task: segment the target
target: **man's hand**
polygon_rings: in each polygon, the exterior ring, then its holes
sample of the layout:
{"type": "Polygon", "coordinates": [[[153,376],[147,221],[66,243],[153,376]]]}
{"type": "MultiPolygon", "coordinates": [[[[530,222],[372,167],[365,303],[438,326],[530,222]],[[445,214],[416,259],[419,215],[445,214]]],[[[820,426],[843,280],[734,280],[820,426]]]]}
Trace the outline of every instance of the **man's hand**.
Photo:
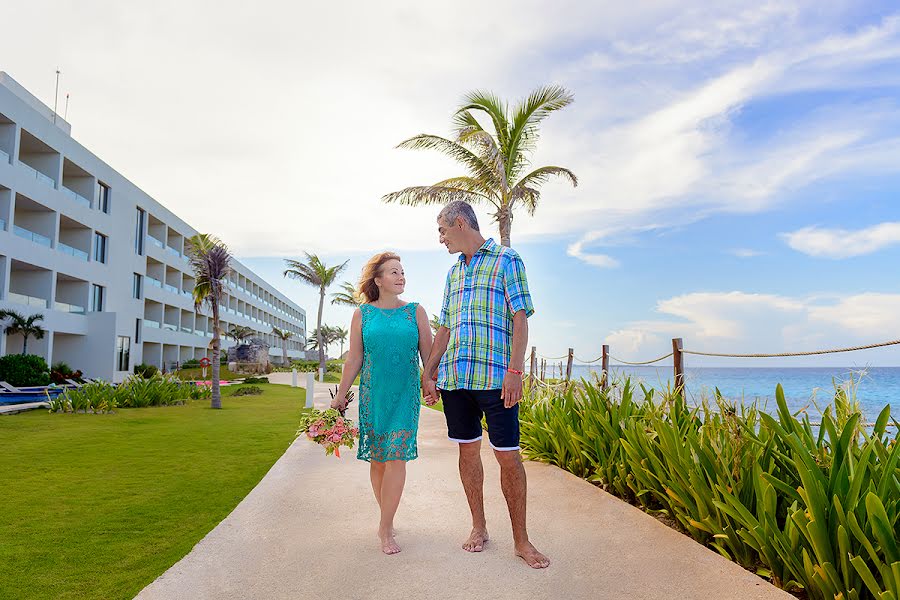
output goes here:
{"type": "Polygon", "coordinates": [[[501,393],[501,399],[503,399],[505,408],[511,408],[517,404],[522,398],[522,375],[507,371],[504,376],[501,393]]]}
{"type": "Polygon", "coordinates": [[[438,393],[435,382],[433,380],[423,377],[422,384],[423,395],[427,406],[434,406],[440,399],[439,393],[438,393]]]}

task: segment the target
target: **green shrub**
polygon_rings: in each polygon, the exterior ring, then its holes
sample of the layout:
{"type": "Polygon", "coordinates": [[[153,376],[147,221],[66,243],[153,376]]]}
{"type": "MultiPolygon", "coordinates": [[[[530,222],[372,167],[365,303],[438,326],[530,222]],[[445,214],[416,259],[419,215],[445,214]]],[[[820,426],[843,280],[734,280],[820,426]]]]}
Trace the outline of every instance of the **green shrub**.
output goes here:
{"type": "Polygon", "coordinates": [[[115,386],[100,380],[77,388],[64,390],[60,395],[50,400],[49,412],[96,413],[105,413],[112,412],[118,405],[118,399],[115,386]]]}
{"type": "Polygon", "coordinates": [[[134,374],[138,376],[146,378],[150,378],[154,376],[158,373],[158,367],[144,363],[139,364],[134,366],[134,374]]]}
{"type": "Polygon", "coordinates": [[[184,369],[189,368],[196,368],[200,367],[200,361],[196,359],[192,359],[181,363],[180,368],[184,369]]]}
{"type": "Polygon", "coordinates": [[[258,384],[263,383],[268,384],[270,380],[266,377],[246,377],[243,382],[245,384],[258,384]]]}
{"type": "Polygon", "coordinates": [[[52,363],[50,370],[58,372],[65,374],[69,374],[74,372],[73,371],[70,366],[66,363],[62,361],[59,361],[53,364],[52,363]]]}
{"type": "Polygon", "coordinates": [[[254,395],[259,395],[263,393],[263,390],[257,386],[252,385],[250,386],[242,386],[232,391],[230,395],[235,397],[239,396],[254,395]]]}
{"type": "Polygon", "coordinates": [[[12,354],[0,357],[0,381],[5,381],[15,387],[44,386],[50,384],[50,376],[48,366],[42,357],[35,355],[12,354]]]}
{"type": "MultiPolygon", "coordinates": [[[[291,363],[291,367],[296,369],[300,372],[317,372],[319,367],[319,360],[296,360],[291,363]]],[[[326,362],[326,372],[341,372],[342,367],[342,363],[334,361],[326,362]]]]}
{"type": "Polygon", "coordinates": [[[886,406],[871,429],[862,426],[858,404],[837,385],[833,405],[824,409],[820,424],[813,424],[805,411],[790,414],[780,385],[776,388],[777,414],[768,416],[755,404],[731,403],[719,395],[690,407],[680,394],[643,388],[637,392],[627,379],[604,391],[597,382],[583,382],[559,391],[527,392],[520,411],[524,456],[560,466],[653,513],[665,516],[687,534],[789,591],[801,592],[810,599],[900,598],[900,554],[896,541],[900,534],[900,444],[887,430],[891,407],[886,406]]]}

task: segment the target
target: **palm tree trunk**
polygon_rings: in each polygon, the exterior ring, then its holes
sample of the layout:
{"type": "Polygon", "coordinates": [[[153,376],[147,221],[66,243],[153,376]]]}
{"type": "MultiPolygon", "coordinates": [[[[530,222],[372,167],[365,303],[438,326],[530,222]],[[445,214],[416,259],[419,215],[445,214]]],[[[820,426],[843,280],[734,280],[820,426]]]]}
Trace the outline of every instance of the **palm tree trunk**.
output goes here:
{"type": "Polygon", "coordinates": [[[502,208],[495,214],[495,218],[498,222],[501,241],[501,245],[508,247],[511,247],[511,229],[512,215],[511,210],[508,208],[502,208]]]}
{"type": "Polygon", "coordinates": [[[288,362],[287,345],[287,339],[283,339],[283,366],[287,366],[288,362]]]}
{"type": "Polygon", "coordinates": [[[323,339],[322,322],[325,293],[325,288],[324,285],[320,287],[320,301],[318,309],[317,330],[317,343],[319,354],[319,364],[320,372],[324,372],[325,366],[325,350],[323,344],[323,339]]]}
{"type": "Polygon", "coordinates": [[[215,297],[213,312],[213,330],[214,332],[212,354],[211,385],[211,409],[221,409],[221,399],[219,382],[220,378],[220,346],[218,305],[219,299],[215,297]]]}
{"type": "Polygon", "coordinates": [[[27,347],[28,335],[23,334],[23,348],[22,355],[28,354],[27,353],[27,347]]]}

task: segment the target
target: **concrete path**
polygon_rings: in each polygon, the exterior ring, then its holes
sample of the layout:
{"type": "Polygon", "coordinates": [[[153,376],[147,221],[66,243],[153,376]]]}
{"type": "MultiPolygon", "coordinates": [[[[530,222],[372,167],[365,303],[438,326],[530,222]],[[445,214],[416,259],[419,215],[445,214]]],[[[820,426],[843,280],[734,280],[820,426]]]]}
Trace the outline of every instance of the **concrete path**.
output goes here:
{"type": "Polygon", "coordinates": [[[0,405],[0,415],[11,415],[35,409],[48,408],[50,403],[43,401],[41,402],[35,402],[15,404],[5,405],[0,405]]]}
{"type": "MultiPolygon", "coordinates": [[[[401,600],[485,598],[491,600],[534,598],[644,599],[792,599],[789,595],[633,507],[558,468],[528,462],[530,538],[554,562],[547,570],[534,571],[514,556],[508,517],[499,484],[499,470],[488,446],[484,446],[486,512],[491,539],[483,553],[469,554],[460,548],[470,529],[470,518],[458,475],[456,445],[448,441],[442,413],[423,408],[420,421],[419,459],[409,463],[406,489],[396,520],[401,554],[387,557],[380,552],[376,532],[378,511],[369,485],[368,464],[355,459],[355,451],[346,451],[342,458],[326,457],[319,447],[304,439],[296,440],[254,490],[184,558],[139,594],[140,599],[356,598],[401,600]]],[[[317,386],[315,396],[317,407],[328,402],[327,386],[317,386]]]]}

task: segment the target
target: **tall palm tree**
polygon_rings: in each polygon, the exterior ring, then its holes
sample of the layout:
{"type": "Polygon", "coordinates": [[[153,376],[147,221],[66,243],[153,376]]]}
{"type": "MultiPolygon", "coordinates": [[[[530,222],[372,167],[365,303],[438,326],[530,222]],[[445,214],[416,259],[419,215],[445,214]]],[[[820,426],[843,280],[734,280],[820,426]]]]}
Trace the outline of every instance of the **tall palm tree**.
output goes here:
{"type": "Polygon", "coordinates": [[[346,267],[349,260],[339,265],[329,267],[322,262],[316,254],[305,253],[306,262],[289,259],[284,259],[288,268],[284,272],[285,277],[298,280],[318,288],[320,297],[318,311],[316,334],[316,346],[319,352],[319,364],[320,372],[324,373],[325,365],[325,350],[322,338],[322,320],[325,296],[327,288],[333,284],[338,276],[346,267]]]}
{"type": "Polygon", "coordinates": [[[334,339],[335,342],[340,342],[341,346],[340,357],[343,357],[344,351],[344,345],[350,332],[346,329],[341,327],[333,327],[334,339]]]}
{"type": "Polygon", "coordinates": [[[209,234],[198,234],[188,239],[188,254],[191,266],[194,273],[195,283],[192,293],[195,310],[199,310],[204,303],[209,307],[213,321],[213,334],[211,368],[212,389],[211,408],[221,409],[221,398],[219,382],[220,366],[221,333],[219,307],[225,296],[225,280],[231,272],[231,255],[226,245],[216,237],[209,234]]]}
{"type": "Polygon", "coordinates": [[[294,335],[293,332],[286,330],[282,330],[278,328],[273,326],[272,328],[272,332],[278,339],[282,340],[283,360],[283,365],[287,366],[288,362],[287,347],[287,341],[294,335]]]}
{"type": "Polygon", "coordinates": [[[533,215],[540,199],[540,188],[550,177],[563,177],[577,187],[577,177],[568,169],[556,166],[545,166],[530,170],[530,156],[534,152],[539,135],[539,125],[550,114],[574,102],[574,96],[562,86],[543,86],[534,91],[510,111],[508,105],[490,92],[477,91],[469,93],[453,118],[455,140],[434,135],[421,134],[401,142],[397,148],[437,150],[464,165],[469,174],[443,180],[431,185],[409,187],[383,196],[383,201],[411,205],[445,204],[454,200],[462,200],[473,204],[488,203],[493,209],[492,218],[498,223],[502,246],[509,246],[514,209],[523,204],[529,215],[533,215]],[[493,132],[486,131],[476,118],[475,113],[483,113],[491,121],[493,132]]]}
{"type": "Polygon", "coordinates": [[[29,337],[33,337],[38,340],[43,339],[46,331],[35,323],[44,319],[43,314],[34,314],[27,317],[13,310],[0,310],[0,320],[10,319],[10,323],[4,328],[4,333],[8,335],[14,335],[19,334],[23,335],[23,344],[22,355],[27,354],[27,344],[29,337]]]}
{"type": "Polygon", "coordinates": [[[332,299],[331,303],[339,305],[358,307],[360,304],[355,286],[349,282],[345,281],[341,283],[340,287],[342,291],[331,294],[332,299]]]}

